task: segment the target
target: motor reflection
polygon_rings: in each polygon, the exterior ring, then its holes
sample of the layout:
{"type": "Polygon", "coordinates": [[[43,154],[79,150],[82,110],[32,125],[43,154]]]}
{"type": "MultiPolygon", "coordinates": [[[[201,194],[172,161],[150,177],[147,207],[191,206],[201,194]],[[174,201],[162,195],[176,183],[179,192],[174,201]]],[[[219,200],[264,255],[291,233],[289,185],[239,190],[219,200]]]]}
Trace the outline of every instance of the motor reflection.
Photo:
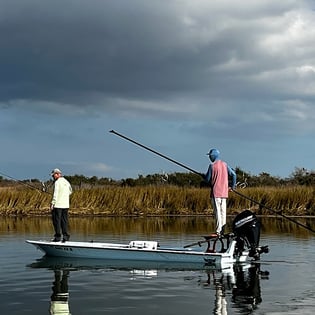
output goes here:
{"type": "Polygon", "coordinates": [[[69,270],[55,269],[54,272],[54,279],[52,289],[51,301],[50,306],[50,314],[53,315],[70,315],[69,304],[68,280],[69,276],[69,270]]]}
{"type": "Polygon", "coordinates": [[[235,273],[236,279],[235,284],[232,291],[232,301],[236,307],[245,311],[246,313],[254,311],[257,307],[262,301],[261,292],[260,279],[268,279],[269,273],[268,271],[261,271],[259,264],[256,264],[245,270],[236,265],[235,269],[236,269],[235,273]]]}
{"type": "Polygon", "coordinates": [[[229,269],[224,270],[220,273],[212,271],[207,272],[207,280],[203,284],[204,287],[209,287],[215,290],[215,303],[213,311],[213,314],[218,315],[223,315],[228,314],[228,302],[232,303],[231,307],[238,309],[240,314],[251,314],[258,306],[262,302],[260,280],[263,279],[269,279],[269,271],[261,271],[261,265],[258,263],[251,264],[241,265],[235,264],[229,269]]]}

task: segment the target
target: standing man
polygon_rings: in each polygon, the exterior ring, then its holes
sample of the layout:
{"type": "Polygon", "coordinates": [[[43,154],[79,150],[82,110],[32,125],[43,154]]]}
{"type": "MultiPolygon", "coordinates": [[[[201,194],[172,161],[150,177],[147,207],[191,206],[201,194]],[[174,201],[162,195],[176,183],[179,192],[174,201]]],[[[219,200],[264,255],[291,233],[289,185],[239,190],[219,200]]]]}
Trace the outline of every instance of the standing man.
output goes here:
{"type": "Polygon", "coordinates": [[[55,232],[53,242],[57,242],[61,241],[61,235],[63,235],[62,243],[69,240],[70,236],[68,232],[68,217],[69,203],[70,196],[72,192],[72,188],[70,184],[62,175],[61,169],[55,168],[51,173],[52,178],[53,176],[54,182],[54,190],[50,208],[52,213],[52,220],[55,232]]]}
{"type": "Polygon", "coordinates": [[[216,149],[211,149],[208,154],[211,163],[205,176],[205,180],[210,184],[211,189],[210,196],[216,220],[216,236],[224,235],[224,227],[226,224],[226,203],[228,196],[229,190],[235,189],[236,183],[236,174],[234,170],[227,165],[227,163],[219,159],[220,152],[216,149]],[[231,184],[229,187],[229,177],[233,178],[231,184]]]}

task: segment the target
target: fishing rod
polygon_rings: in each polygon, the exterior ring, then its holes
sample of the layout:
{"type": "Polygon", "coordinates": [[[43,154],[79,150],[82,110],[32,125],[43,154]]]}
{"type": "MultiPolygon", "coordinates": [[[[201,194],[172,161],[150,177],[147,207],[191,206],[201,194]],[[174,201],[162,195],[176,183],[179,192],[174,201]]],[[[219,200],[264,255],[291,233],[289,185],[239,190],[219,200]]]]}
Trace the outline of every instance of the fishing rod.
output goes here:
{"type": "Polygon", "coordinates": [[[49,192],[48,192],[44,189],[42,190],[37,187],[34,186],[28,183],[15,178],[4,173],[0,172],[0,176],[1,175],[8,178],[13,180],[25,186],[36,190],[40,192],[44,192],[49,194],[49,192]]]}
{"type": "MultiPolygon", "coordinates": [[[[158,152],[138,142],[119,133],[113,130],[108,131],[120,137],[141,147],[172,162],[194,173],[200,175],[203,179],[205,175],[175,160],[170,158],[165,155],[158,152]]],[[[275,214],[280,216],[304,228],[314,233],[315,233],[315,230],[314,230],[308,226],[301,223],[285,215],[278,211],[274,210],[267,206],[245,195],[240,193],[234,189],[232,189],[233,192],[246,199],[251,201],[256,204],[274,213],[275,214]]]]}

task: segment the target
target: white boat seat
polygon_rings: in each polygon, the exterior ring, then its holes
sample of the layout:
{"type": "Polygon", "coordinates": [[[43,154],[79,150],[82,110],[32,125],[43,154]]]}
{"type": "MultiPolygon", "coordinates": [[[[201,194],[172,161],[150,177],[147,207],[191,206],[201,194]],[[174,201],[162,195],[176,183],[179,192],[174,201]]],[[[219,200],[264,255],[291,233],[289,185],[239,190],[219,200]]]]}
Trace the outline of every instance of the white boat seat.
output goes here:
{"type": "Polygon", "coordinates": [[[157,241],[131,241],[129,244],[130,248],[139,248],[155,250],[159,247],[159,245],[157,241]]]}

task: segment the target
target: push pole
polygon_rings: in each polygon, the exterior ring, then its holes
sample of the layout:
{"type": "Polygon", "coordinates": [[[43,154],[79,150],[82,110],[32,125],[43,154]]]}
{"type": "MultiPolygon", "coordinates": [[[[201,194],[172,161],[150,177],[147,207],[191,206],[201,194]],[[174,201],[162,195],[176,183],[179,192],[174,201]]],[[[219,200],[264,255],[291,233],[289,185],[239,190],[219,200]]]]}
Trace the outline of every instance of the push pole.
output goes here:
{"type": "MultiPolygon", "coordinates": [[[[183,164],[175,160],[170,158],[165,155],[158,152],[138,142],[119,133],[113,130],[108,131],[120,137],[141,147],[155,154],[160,156],[165,159],[169,160],[169,161],[178,165],[202,177],[204,177],[203,173],[198,172],[183,164]]],[[[245,195],[244,195],[233,189],[232,191],[242,197],[253,202],[277,215],[278,215],[296,224],[306,229],[311,232],[315,233],[315,230],[314,230],[308,226],[301,223],[285,215],[278,211],[274,210],[263,204],[245,195]]]]}
{"type": "Polygon", "coordinates": [[[203,177],[203,174],[194,170],[187,166],[166,156],[166,155],[160,153],[146,146],[119,133],[113,130],[108,131],[122,138],[139,146],[161,157],[186,169],[194,173],[203,177]]]}

